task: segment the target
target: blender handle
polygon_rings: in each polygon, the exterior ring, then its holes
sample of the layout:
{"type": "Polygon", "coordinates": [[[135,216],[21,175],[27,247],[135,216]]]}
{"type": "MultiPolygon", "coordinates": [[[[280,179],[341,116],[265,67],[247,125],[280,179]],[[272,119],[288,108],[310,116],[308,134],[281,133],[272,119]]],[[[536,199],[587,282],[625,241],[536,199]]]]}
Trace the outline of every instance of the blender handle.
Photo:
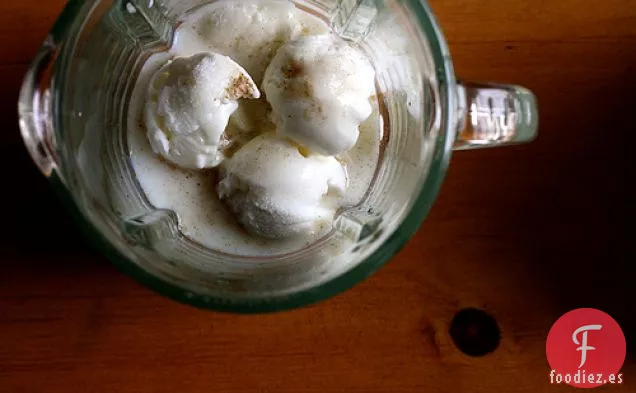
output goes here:
{"type": "Polygon", "coordinates": [[[53,128],[51,113],[51,90],[54,59],[58,52],[53,36],[49,35],[38,51],[25,76],[21,87],[18,105],[19,126],[27,150],[39,169],[46,177],[50,177],[56,168],[58,160],[55,145],[55,134],[53,128]]]}
{"type": "Polygon", "coordinates": [[[538,111],[537,100],[534,94],[526,88],[512,85],[480,84],[462,82],[457,85],[457,97],[459,105],[459,117],[457,135],[453,150],[464,150],[518,144],[529,142],[537,138],[538,122],[538,111]]]}

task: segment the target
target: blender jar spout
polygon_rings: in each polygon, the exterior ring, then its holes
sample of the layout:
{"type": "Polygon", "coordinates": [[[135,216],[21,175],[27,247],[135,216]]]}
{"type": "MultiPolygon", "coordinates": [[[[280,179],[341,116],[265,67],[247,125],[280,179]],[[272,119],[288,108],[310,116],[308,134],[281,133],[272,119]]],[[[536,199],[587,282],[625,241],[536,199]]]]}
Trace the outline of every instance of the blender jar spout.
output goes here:
{"type": "Polygon", "coordinates": [[[56,152],[55,135],[51,119],[51,101],[52,71],[58,49],[52,36],[49,36],[39,50],[25,76],[20,93],[18,105],[19,124],[22,136],[28,151],[38,168],[46,177],[50,177],[59,164],[56,152]]]}

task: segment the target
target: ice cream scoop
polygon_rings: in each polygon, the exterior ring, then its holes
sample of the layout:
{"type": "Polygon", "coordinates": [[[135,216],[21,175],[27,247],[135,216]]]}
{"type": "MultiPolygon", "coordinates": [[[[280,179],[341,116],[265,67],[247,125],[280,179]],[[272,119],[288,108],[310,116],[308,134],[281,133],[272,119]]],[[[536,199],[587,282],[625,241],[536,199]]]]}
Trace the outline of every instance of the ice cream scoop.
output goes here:
{"type": "Polygon", "coordinates": [[[238,107],[238,100],[242,98],[260,98],[260,92],[250,76],[241,66],[228,57],[217,53],[201,53],[193,56],[173,59],[157,71],[151,79],[145,110],[145,121],[149,140],[154,152],[171,162],[185,168],[197,169],[217,166],[223,159],[222,149],[225,143],[223,135],[231,115],[238,107]]]}
{"type": "Polygon", "coordinates": [[[225,202],[241,225],[252,234],[266,238],[279,239],[302,235],[314,234],[330,226],[340,198],[344,195],[347,184],[346,170],[335,158],[314,155],[305,156],[297,145],[272,133],[268,133],[257,137],[237,151],[234,156],[224,161],[220,167],[220,181],[217,188],[220,199],[225,202]]]}
{"type": "Polygon", "coordinates": [[[360,50],[332,33],[312,36],[302,37],[287,43],[278,50],[267,69],[261,86],[273,111],[273,119],[277,126],[277,131],[280,135],[288,137],[307,148],[309,152],[332,156],[345,152],[355,145],[359,135],[359,125],[371,115],[372,109],[370,98],[375,92],[375,72],[371,64],[360,50]]]}

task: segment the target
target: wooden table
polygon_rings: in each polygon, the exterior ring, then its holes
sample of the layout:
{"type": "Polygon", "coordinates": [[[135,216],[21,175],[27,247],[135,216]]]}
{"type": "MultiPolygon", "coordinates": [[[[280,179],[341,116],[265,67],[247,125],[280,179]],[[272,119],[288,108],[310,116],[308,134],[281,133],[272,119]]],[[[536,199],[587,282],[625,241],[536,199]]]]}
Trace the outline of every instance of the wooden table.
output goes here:
{"type": "Polygon", "coordinates": [[[0,6],[0,46],[1,118],[5,118],[3,146],[5,221],[12,232],[2,241],[0,284],[0,392],[151,392],[155,393],[190,392],[529,392],[573,391],[549,383],[544,341],[552,323],[566,311],[580,307],[599,307],[619,321],[628,339],[628,361],[624,367],[625,384],[603,387],[602,391],[635,391],[636,363],[633,357],[636,317],[632,306],[636,293],[628,264],[636,261],[633,240],[636,205],[634,156],[636,71],[636,2],[632,0],[436,0],[431,2],[446,32],[458,74],[465,79],[518,83],[536,91],[541,107],[540,137],[532,144],[520,147],[456,153],[438,202],[418,234],[401,253],[375,276],[348,292],[316,306],[280,314],[256,316],[219,315],[189,308],[169,301],[132,282],[87,245],[29,159],[19,136],[15,112],[18,88],[29,61],[63,5],[63,0],[4,0],[0,6]],[[501,342],[494,352],[484,357],[468,357],[455,346],[449,335],[450,321],[460,309],[474,306],[494,316],[501,331],[501,342]]]}

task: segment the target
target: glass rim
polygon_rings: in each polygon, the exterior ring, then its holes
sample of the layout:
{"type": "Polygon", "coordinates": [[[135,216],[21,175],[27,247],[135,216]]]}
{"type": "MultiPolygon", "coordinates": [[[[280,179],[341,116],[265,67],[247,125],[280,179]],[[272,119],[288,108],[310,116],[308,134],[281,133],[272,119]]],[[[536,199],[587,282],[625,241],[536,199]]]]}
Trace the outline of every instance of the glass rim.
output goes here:
{"type": "MultiPolygon", "coordinates": [[[[183,304],[206,310],[244,314],[254,314],[284,311],[311,305],[333,297],[357,285],[373,274],[399,252],[413,236],[423,222],[436,199],[445,176],[452,152],[452,147],[454,140],[454,121],[455,95],[453,91],[456,81],[448,47],[441,30],[426,0],[408,0],[420,28],[427,38],[433,59],[441,104],[441,121],[440,134],[436,139],[429,173],[405,218],[378,249],[354,267],[338,276],[316,286],[286,295],[265,297],[261,299],[241,298],[232,299],[205,295],[197,295],[188,290],[149,273],[133,262],[111,243],[84,214],[62,178],[54,171],[49,178],[60,198],[84,232],[89,242],[111,261],[118,269],[142,285],[165,297],[183,304]]],[[[51,33],[56,42],[64,41],[64,37],[83,12],[92,8],[92,4],[81,0],[70,0],[54,24],[51,33]]],[[[64,45],[59,59],[64,59],[73,49],[64,45]]]]}

